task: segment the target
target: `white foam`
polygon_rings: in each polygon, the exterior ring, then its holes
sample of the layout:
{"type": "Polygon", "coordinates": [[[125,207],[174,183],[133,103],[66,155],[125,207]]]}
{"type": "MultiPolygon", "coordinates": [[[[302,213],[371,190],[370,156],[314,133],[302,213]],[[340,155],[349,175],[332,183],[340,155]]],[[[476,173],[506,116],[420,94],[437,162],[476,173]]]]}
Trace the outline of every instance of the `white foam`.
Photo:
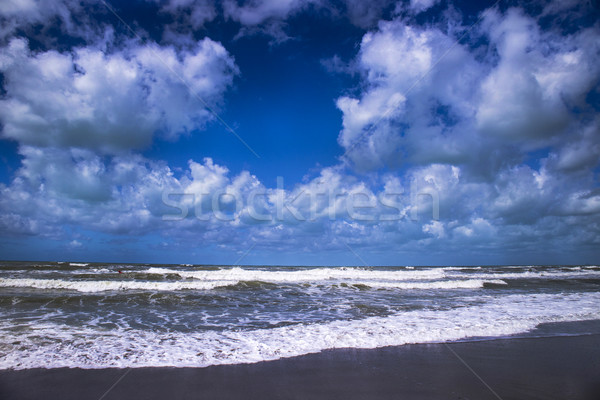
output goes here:
{"type": "Polygon", "coordinates": [[[365,319],[314,324],[305,324],[249,331],[162,332],[135,329],[103,330],[86,327],[74,327],[48,322],[33,324],[26,329],[14,330],[10,321],[0,321],[0,345],[5,355],[0,361],[0,368],[21,369],[43,367],[47,368],[70,367],[90,368],[125,367],[200,367],[219,364],[248,363],[294,356],[335,348],[373,348],[411,343],[438,342],[485,336],[501,336],[525,332],[532,329],[540,323],[600,319],[600,293],[581,293],[577,294],[548,294],[512,295],[501,297],[479,296],[480,305],[444,310],[409,311],[386,317],[370,317],[365,319]]]}
{"type": "Polygon", "coordinates": [[[90,265],[87,263],[81,263],[69,262],[70,266],[79,266],[84,267],[90,265]]]}
{"type": "Polygon", "coordinates": [[[305,269],[290,271],[280,271],[274,270],[234,268],[214,270],[179,270],[153,267],[141,272],[160,275],[173,274],[178,275],[184,278],[191,278],[203,281],[221,280],[242,281],[259,281],[275,283],[293,283],[339,281],[349,283],[359,283],[371,286],[368,282],[390,282],[389,287],[394,287],[394,282],[451,279],[468,279],[491,280],[514,279],[558,279],[600,277],[600,271],[572,268],[568,270],[554,271],[491,272],[487,272],[481,267],[439,267],[411,270],[404,269],[398,270],[375,270],[351,267],[305,269]]]}
{"type": "Polygon", "coordinates": [[[434,290],[437,289],[471,289],[482,288],[486,284],[507,285],[506,281],[495,279],[497,280],[468,279],[466,280],[450,280],[426,282],[393,282],[385,281],[379,282],[375,281],[361,282],[354,282],[353,285],[358,285],[362,284],[374,288],[387,288],[410,289],[421,289],[425,290],[430,289],[434,290]]]}
{"type": "Polygon", "coordinates": [[[600,271],[581,270],[571,269],[572,270],[560,271],[528,271],[518,272],[496,273],[455,273],[451,272],[447,274],[449,278],[461,278],[484,279],[565,279],[588,278],[600,278],[600,271]]]}
{"type": "Polygon", "coordinates": [[[125,290],[146,290],[159,291],[194,290],[205,290],[235,284],[235,281],[216,281],[204,282],[200,281],[178,282],[133,281],[82,281],[51,279],[0,279],[0,287],[25,287],[43,289],[60,289],[73,290],[81,292],[95,292],[125,290]]]}
{"type": "MultiPolygon", "coordinates": [[[[172,291],[183,290],[205,290],[234,285],[243,281],[233,280],[199,280],[168,282],[152,281],[124,281],[120,280],[106,281],[83,281],[52,279],[42,279],[0,278],[0,287],[24,287],[42,289],[56,289],[73,290],[81,292],[94,292],[126,290],[172,291]]],[[[349,286],[365,286],[373,288],[391,288],[408,290],[415,289],[474,289],[484,287],[484,283],[501,284],[507,284],[501,280],[489,280],[471,279],[469,280],[451,280],[424,282],[420,281],[416,282],[377,281],[371,280],[356,280],[347,282],[331,281],[332,286],[343,283],[349,286]]]]}
{"type": "Polygon", "coordinates": [[[142,272],[154,274],[176,274],[182,277],[196,279],[205,281],[214,280],[259,281],[277,283],[296,283],[335,280],[350,282],[356,280],[366,281],[370,280],[381,281],[404,281],[421,280],[442,279],[446,276],[443,269],[414,270],[373,270],[361,268],[320,268],[284,271],[235,268],[212,270],[176,270],[164,268],[150,268],[142,272]]]}

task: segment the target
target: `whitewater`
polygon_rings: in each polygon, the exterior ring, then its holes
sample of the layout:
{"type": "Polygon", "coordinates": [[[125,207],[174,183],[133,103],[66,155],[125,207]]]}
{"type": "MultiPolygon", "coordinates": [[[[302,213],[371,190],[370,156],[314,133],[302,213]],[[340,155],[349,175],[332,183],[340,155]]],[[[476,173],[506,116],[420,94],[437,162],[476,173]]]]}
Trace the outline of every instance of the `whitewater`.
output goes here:
{"type": "Polygon", "coordinates": [[[295,356],[337,348],[372,348],[420,343],[517,337],[532,331],[541,324],[600,319],[600,267],[594,266],[356,267],[299,267],[119,264],[51,262],[43,263],[5,262],[0,264],[0,369],[77,367],[82,368],[131,367],[202,367],[219,364],[249,363],[295,356]]]}

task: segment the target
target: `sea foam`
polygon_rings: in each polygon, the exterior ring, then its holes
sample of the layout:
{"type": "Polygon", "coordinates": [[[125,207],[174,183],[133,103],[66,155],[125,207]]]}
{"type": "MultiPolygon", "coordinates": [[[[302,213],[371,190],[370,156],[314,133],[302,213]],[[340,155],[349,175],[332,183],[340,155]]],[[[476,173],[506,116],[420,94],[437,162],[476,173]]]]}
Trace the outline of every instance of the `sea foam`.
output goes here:
{"type": "Polygon", "coordinates": [[[546,294],[512,295],[500,298],[489,296],[477,297],[482,304],[448,310],[417,310],[399,313],[385,317],[371,317],[354,320],[339,320],[327,323],[301,324],[270,329],[219,332],[207,331],[190,333],[176,332],[159,332],[135,329],[104,330],[92,327],[77,328],[49,322],[36,324],[9,334],[13,327],[7,320],[0,323],[1,339],[5,355],[0,361],[0,368],[23,369],[41,367],[51,368],[66,367],[93,368],[120,367],[201,367],[220,364],[249,363],[295,356],[337,348],[373,348],[411,343],[441,342],[476,337],[495,337],[520,333],[533,329],[540,323],[600,319],[600,293],[580,293],[576,294],[546,294]]]}
{"type": "MultiPolygon", "coordinates": [[[[239,280],[232,279],[179,281],[172,282],[156,281],[112,280],[104,280],[84,281],[53,279],[6,278],[0,280],[0,287],[19,287],[43,289],[70,290],[89,293],[107,291],[139,290],[156,291],[201,290],[207,290],[236,285],[242,282],[252,281],[251,279],[239,280]]],[[[503,285],[507,283],[501,280],[463,279],[465,280],[451,280],[424,282],[387,281],[367,280],[354,280],[347,283],[341,281],[328,282],[333,286],[341,285],[370,288],[392,288],[408,290],[415,289],[470,289],[481,288],[488,284],[503,285]]],[[[288,283],[296,281],[290,280],[278,281],[288,283]]]]}

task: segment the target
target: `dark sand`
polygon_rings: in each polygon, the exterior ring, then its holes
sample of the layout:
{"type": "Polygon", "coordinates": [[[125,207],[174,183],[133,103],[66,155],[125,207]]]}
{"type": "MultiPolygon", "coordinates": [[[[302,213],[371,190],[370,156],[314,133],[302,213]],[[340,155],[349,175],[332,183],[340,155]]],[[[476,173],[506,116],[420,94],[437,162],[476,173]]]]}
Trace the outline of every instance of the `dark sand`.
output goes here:
{"type": "Polygon", "coordinates": [[[436,399],[600,399],[600,335],[563,337],[507,339],[442,344],[423,344],[368,350],[333,350],[311,355],[254,364],[219,366],[204,368],[157,368],[84,370],[80,369],[39,369],[15,371],[0,370],[0,399],[171,399],[436,399]],[[474,372],[468,369],[452,351],[462,358],[474,372]],[[486,384],[477,378],[476,373],[486,384]]]}

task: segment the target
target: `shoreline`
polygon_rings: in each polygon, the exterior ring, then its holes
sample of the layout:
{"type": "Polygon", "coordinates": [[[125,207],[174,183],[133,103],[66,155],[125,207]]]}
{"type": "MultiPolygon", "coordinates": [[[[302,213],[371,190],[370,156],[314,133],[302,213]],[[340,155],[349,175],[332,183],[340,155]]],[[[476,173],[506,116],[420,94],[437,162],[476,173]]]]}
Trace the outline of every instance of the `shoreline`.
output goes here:
{"type": "MultiPolygon", "coordinates": [[[[521,399],[525,398],[590,400],[600,398],[600,333],[584,333],[570,336],[500,338],[442,343],[412,344],[374,349],[334,349],[295,357],[249,364],[218,365],[200,368],[153,367],[125,369],[83,369],[75,368],[8,370],[0,370],[0,399],[119,399],[132,398],[163,399],[169,397],[181,399],[195,398],[220,399],[333,399],[386,399],[397,398],[420,399],[521,399]]],[[[562,323],[559,327],[572,325],[562,323]]]]}

